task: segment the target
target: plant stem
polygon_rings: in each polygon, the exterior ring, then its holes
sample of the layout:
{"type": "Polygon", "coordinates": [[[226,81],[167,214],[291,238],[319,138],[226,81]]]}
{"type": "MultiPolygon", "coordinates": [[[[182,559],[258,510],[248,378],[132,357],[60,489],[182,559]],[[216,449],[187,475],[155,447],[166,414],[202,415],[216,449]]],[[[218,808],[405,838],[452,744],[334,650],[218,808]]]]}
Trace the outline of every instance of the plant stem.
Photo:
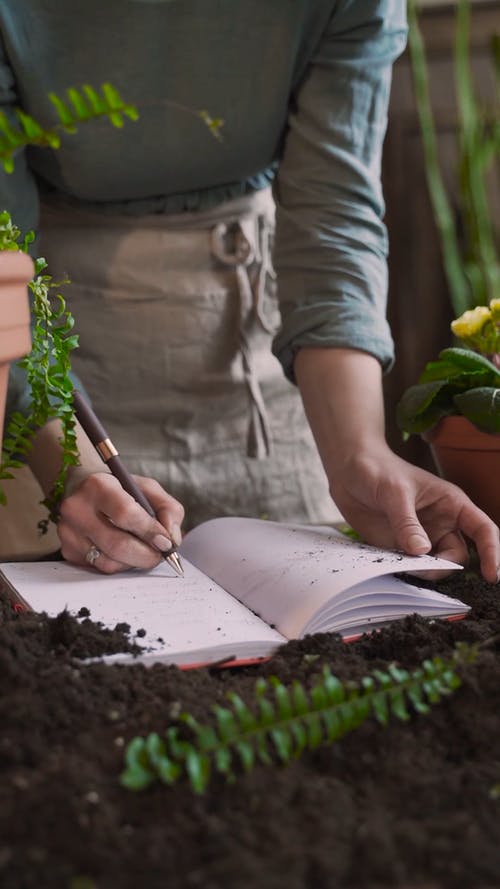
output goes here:
{"type": "Polygon", "coordinates": [[[470,293],[460,253],[455,221],[442,177],[439,160],[436,131],[430,98],[427,63],[422,36],[418,22],[415,0],[408,0],[409,38],[409,47],[416,102],[422,135],[427,182],[432,206],[441,241],[444,266],[454,313],[457,317],[470,307],[470,293]]]}

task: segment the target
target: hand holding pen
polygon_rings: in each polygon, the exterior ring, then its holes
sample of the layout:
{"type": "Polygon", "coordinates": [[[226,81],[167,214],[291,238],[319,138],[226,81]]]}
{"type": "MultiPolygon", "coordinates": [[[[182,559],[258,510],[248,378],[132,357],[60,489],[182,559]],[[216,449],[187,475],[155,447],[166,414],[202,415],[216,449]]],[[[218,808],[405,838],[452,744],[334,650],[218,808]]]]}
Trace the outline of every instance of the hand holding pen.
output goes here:
{"type": "Polygon", "coordinates": [[[182,505],[169,495],[153,479],[140,479],[142,490],[127,470],[100,422],[84,398],[75,390],[74,395],[75,416],[89,439],[78,442],[83,466],[72,471],[77,484],[61,504],[61,519],[58,527],[63,556],[70,561],[89,564],[104,573],[112,573],[130,567],[149,568],[158,562],[155,552],[159,552],[178,574],[184,573],[175,547],[180,541],[180,526],[183,516],[182,505]],[[124,503],[123,490],[132,496],[137,503],[124,503]],[[86,549],[82,554],[82,535],[86,549]],[[87,471],[89,464],[93,464],[91,472],[87,471]],[[96,465],[96,451],[100,458],[96,465]],[[106,471],[104,463],[112,474],[106,471]],[[165,526],[171,529],[168,533],[165,526]]]}

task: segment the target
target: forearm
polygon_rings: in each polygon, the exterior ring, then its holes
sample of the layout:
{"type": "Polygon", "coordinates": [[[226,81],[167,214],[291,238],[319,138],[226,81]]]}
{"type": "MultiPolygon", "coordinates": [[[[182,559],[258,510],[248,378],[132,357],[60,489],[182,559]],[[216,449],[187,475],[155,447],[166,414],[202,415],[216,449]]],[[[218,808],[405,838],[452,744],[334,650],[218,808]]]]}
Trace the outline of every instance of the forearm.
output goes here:
{"type": "Polygon", "coordinates": [[[367,353],[352,349],[314,348],[303,348],[297,354],[294,367],[305,408],[324,466],[331,485],[337,473],[342,473],[342,466],[355,454],[370,448],[384,446],[384,410],[381,367],[377,359],[367,353]]]}
{"type": "MultiPolygon", "coordinates": [[[[46,496],[50,493],[61,467],[62,452],[60,440],[61,434],[61,427],[58,420],[52,420],[39,430],[34,437],[33,446],[28,458],[28,463],[46,496]]],[[[68,494],[89,474],[97,472],[109,472],[90,441],[78,423],[76,423],[77,443],[80,465],[69,469],[66,491],[68,494]]]]}
{"type": "Polygon", "coordinates": [[[379,362],[368,353],[351,349],[302,348],[297,354],[294,368],[308,417],[327,475],[332,496],[344,517],[366,542],[417,555],[433,549],[436,554],[459,563],[467,561],[467,548],[464,538],[473,541],[478,549],[483,576],[492,583],[499,577],[500,548],[497,526],[470,501],[460,489],[425,471],[406,462],[392,452],[385,440],[382,374],[379,362]]]}

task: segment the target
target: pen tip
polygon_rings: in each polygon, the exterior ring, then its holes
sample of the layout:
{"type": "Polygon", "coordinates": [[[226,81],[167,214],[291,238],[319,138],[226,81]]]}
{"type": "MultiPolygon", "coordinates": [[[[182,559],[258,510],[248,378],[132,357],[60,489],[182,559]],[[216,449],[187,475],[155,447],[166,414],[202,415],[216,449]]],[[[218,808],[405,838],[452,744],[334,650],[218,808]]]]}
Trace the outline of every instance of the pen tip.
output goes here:
{"type": "Polygon", "coordinates": [[[165,558],[168,562],[174,569],[179,576],[184,576],[184,572],[181,563],[180,559],[176,552],[172,552],[165,558]]]}

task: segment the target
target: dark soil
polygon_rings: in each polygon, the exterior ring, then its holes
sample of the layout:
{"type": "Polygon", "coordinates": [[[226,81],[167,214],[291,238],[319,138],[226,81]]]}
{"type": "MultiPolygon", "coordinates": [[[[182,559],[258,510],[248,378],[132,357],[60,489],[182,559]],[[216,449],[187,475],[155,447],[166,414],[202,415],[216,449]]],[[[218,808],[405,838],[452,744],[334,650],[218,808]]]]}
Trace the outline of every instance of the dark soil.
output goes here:
{"type": "Polygon", "coordinates": [[[81,624],[64,615],[54,620],[15,613],[5,602],[0,613],[0,886],[4,889],[178,889],[323,889],[378,887],[405,889],[500,887],[500,794],[493,789],[500,781],[500,587],[484,584],[475,573],[465,573],[438,586],[474,606],[463,622],[429,622],[414,617],[347,646],[334,636],[322,635],[287,645],[268,663],[246,669],[181,671],[174,667],[80,665],[76,658],[118,650],[128,643],[122,632],[106,633],[89,621],[81,624]],[[409,668],[436,654],[448,655],[457,640],[484,641],[494,639],[482,648],[477,662],[463,671],[463,686],[428,714],[381,728],[373,719],[337,743],[304,754],[290,766],[261,766],[228,785],[220,775],[213,778],[204,797],[194,796],[186,780],[171,788],[158,784],[143,792],[126,791],[119,783],[125,745],[134,735],[166,730],[181,708],[205,721],[214,702],[222,703],[230,688],[248,698],[258,677],[274,674],[287,684],[297,677],[307,686],[327,663],[340,678],[357,678],[392,661],[409,668]]]}

